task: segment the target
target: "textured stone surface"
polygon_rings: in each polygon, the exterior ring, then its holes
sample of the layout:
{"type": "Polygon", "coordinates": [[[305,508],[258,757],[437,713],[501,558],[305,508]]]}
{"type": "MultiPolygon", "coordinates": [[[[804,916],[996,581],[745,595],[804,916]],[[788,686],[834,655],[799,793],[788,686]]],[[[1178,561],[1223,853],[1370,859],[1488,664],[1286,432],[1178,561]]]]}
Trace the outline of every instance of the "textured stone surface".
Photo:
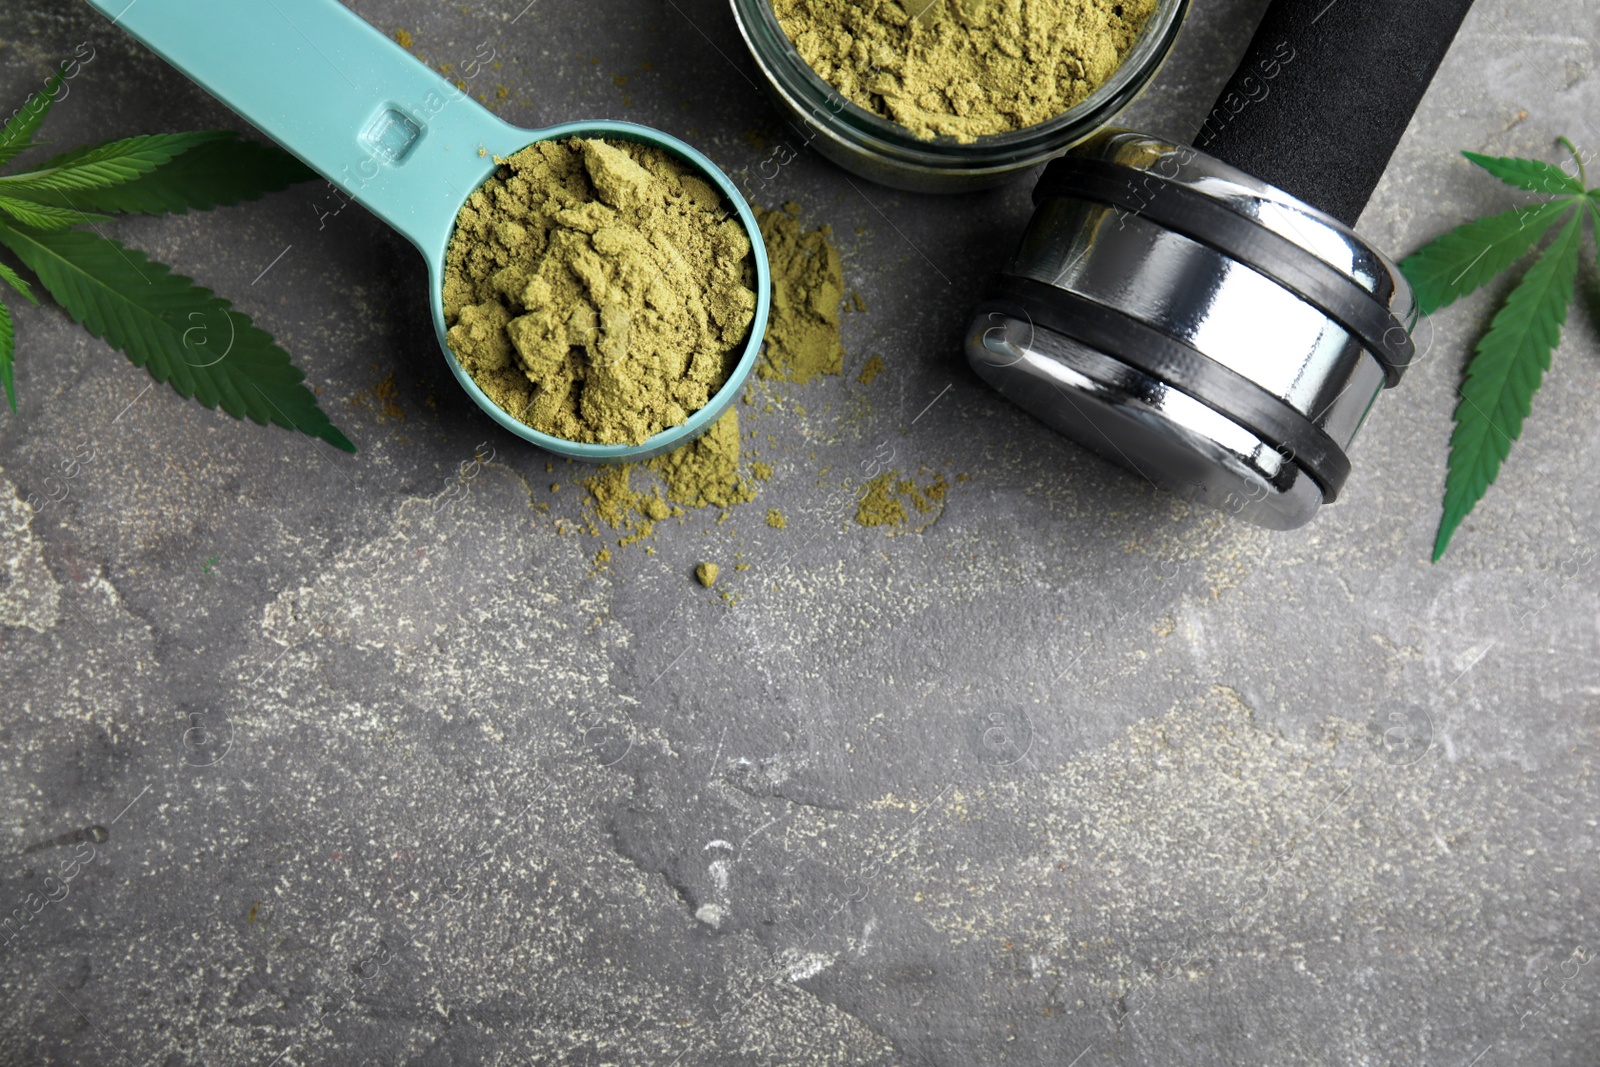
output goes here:
{"type": "MultiPolygon", "coordinates": [[[[1594,264],[1522,442],[1442,564],[1429,565],[1455,382],[1504,285],[1464,301],[1423,331],[1426,359],[1371,415],[1345,496],[1302,533],[1269,535],[1175,503],[1063,442],[983,388],[957,347],[965,309],[1028,215],[1027,187],[935,200],[872,187],[802,150],[763,189],[834,226],[848,281],[871,310],[847,315],[844,378],[759,388],[744,423],[775,475],[750,507],[663,524],[646,551],[593,537],[575,484],[586,472],[505,437],[453,385],[426,322],[423,265],[396,234],[309,186],[207,215],[115,222],[110,231],[231,297],[292,350],[359,456],[210,413],[150,379],[53,309],[18,306],[20,413],[0,417],[0,906],[32,915],[0,948],[0,1062],[22,1064],[1356,1064],[1588,1064],[1600,1037],[1594,918],[1599,586],[1594,577],[1600,298],[1594,264]],[[951,479],[946,507],[922,531],[891,537],[848,522],[862,476],[893,450],[892,468],[951,479]],[[94,824],[110,836],[21,855],[26,846],[94,824]],[[1413,747],[1381,749],[1375,730],[1415,727],[1413,747]],[[724,568],[715,592],[693,581],[702,559],[724,568]],[[887,369],[868,386],[855,373],[875,353],[887,369]]],[[[705,0],[442,4],[361,0],[354,8],[436,65],[497,49],[498,112],[527,126],[601,115],[651,123],[695,142],[732,174],[756,174],[788,132],[765,99],[724,6],[705,0]]],[[[1471,169],[1457,149],[1558,157],[1557,134],[1600,148],[1595,0],[1535,7],[1479,0],[1359,228],[1397,254],[1519,195],[1471,169]]],[[[0,99],[17,101],[84,40],[97,50],[49,122],[55,142],[242,123],[78,3],[11,4],[0,27],[0,99]]],[[[1175,54],[1127,122],[1180,136],[1192,130],[1244,45],[1260,3],[1198,0],[1175,54]]]]}

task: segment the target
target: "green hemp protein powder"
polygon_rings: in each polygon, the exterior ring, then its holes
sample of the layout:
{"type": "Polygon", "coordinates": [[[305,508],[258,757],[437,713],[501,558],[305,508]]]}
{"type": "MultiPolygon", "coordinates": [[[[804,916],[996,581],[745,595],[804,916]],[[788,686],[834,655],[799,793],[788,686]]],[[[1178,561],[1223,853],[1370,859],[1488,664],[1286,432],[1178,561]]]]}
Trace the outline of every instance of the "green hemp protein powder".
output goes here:
{"type": "Polygon", "coordinates": [[[1156,0],[865,0],[770,0],[781,27],[813,70],[846,98],[870,112],[895,121],[923,140],[944,135],[963,142],[1043,123],[1076,105],[1107,80],[1124,59],[1156,5],[1156,0]]]}
{"type": "Polygon", "coordinates": [[[752,244],[738,218],[696,170],[659,149],[626,141],[572,139],[537,143],[509,157],[461,209],[447,253],[443,297],[448,344],[463,367],[493,401],[516,419],[542,432],[577,442],[637,444],[684,421],[711,399],[726,381],[749,330],[757,302],[752,244]]]}

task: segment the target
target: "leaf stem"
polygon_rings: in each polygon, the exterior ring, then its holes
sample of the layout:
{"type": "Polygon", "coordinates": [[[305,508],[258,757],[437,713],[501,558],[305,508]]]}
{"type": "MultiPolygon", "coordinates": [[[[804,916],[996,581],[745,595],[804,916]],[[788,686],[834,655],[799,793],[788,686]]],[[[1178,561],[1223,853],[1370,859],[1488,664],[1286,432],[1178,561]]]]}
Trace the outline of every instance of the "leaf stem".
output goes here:
{"type": "Polygon", "coordinates": [[[1562,134],[1557,141],[1564,146],[1572,155],[1578,170],[1578,177],[1581,184],[1588,190],[1583,159],[1573,144],[1566,136],[1562,134]]]}

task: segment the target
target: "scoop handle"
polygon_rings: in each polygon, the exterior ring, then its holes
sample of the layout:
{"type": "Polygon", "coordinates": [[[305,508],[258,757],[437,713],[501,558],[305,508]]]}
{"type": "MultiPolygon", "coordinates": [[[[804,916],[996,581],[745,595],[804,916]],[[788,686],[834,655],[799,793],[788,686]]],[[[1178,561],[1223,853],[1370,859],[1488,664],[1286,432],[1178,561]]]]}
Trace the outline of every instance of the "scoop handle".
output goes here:
{"type": "Polygon", "coordinates": [[[1354,227],[1472,2],[1467,0],[1273,0],[1241,62],[1196,136],[1195,146],[1303,200],[1354,227]]]}
{"type": "MultiPolygon", "coordinates": [[[[432,263],[441,261],[456,215],[466,196],[493,172],[495,154],[509,155],[538,137],[505,122],[334,0],[87,0],[95,8],[412,241],[432,263]]],[[[487,41],[461,57],[457,65],[464,79],[483,77],[493,56],[487,41]]]]}

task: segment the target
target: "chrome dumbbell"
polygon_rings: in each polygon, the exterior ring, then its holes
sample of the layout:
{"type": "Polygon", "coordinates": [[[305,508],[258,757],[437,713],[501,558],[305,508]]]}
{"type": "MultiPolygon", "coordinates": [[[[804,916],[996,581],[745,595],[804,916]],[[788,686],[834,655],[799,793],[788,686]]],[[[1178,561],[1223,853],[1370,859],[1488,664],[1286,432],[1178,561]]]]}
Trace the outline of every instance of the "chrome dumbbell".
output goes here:
{"type": "Polygon", "coordinates": [[[1048,166],[1033,193],[1036,209],[1017,251],[973,315],[965,342],[969,363],[994,387],[1053,428],[1163,487],[1273,529],[1300,527],[1337,496],[1351,470],[1346,452],[1380,391],[1398,384],[1415,351],[1410,332],[1417,316],[1410,288],[1393,262],[1352,229],[1468,8],[1471,0],[1276,0],[1192,146],[1125,130],[1104,130],[1048,166]]]}

